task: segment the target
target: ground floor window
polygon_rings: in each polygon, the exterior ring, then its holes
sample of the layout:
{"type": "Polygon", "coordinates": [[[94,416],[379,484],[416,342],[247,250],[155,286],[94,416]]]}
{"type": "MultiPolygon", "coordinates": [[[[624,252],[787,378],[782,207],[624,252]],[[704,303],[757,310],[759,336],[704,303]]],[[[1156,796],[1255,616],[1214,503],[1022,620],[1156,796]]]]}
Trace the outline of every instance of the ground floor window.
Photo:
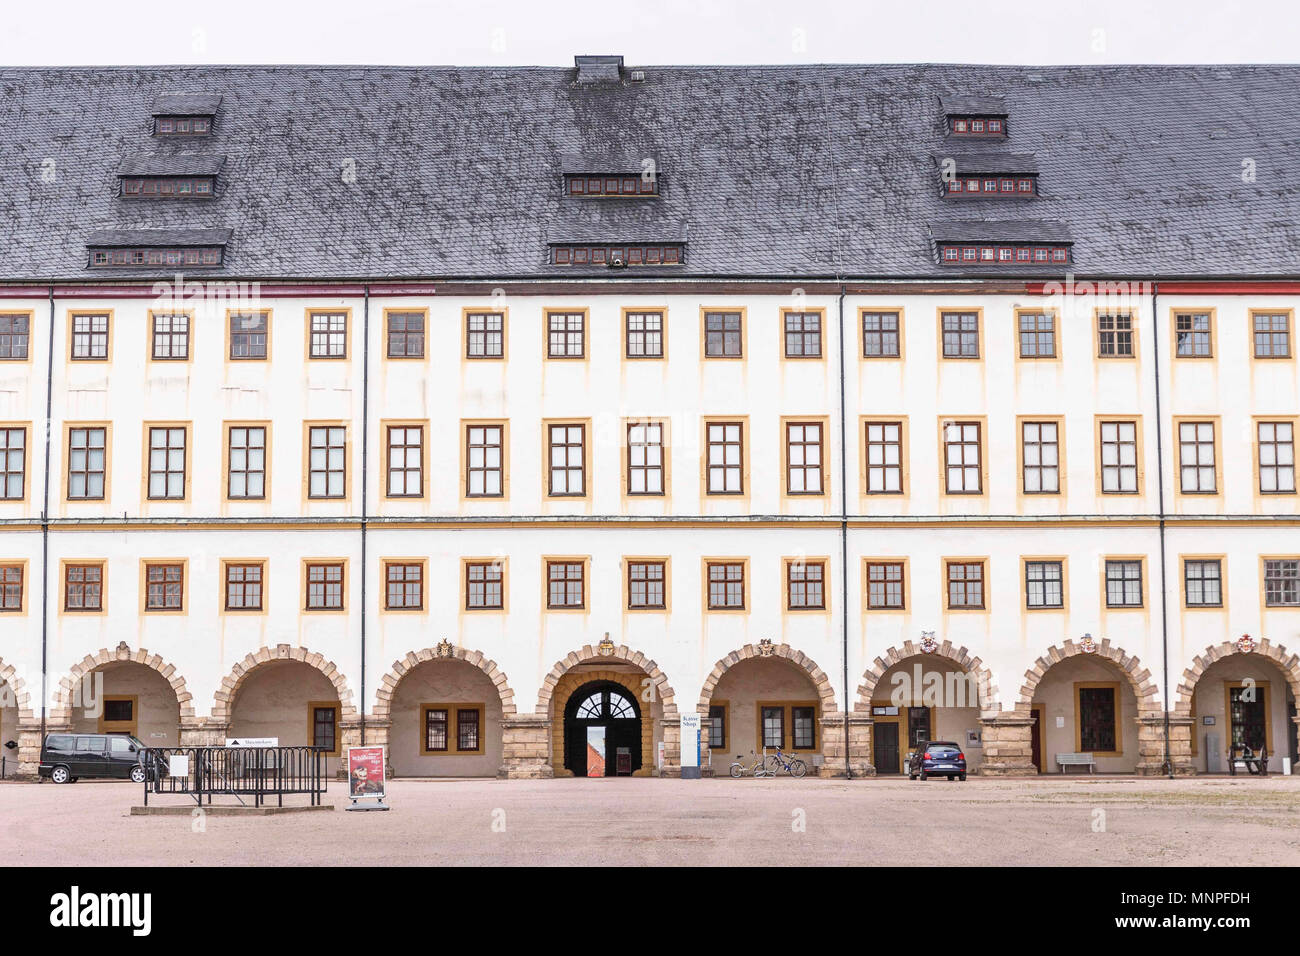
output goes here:
{"type": "Polygon", "coordinates": [[[817,704],[810,702],[775,702],[758,704],[759,724],[759,736],[762,746],[769,749],[815,750],[817,746],[817,704]]]}
{"type": "Polygon", "coordinates": [[[1080,752],[1115,754],[1120,752],[1118,736],[1118,686],[1109,684],[1080,684],[1076,686],[1078,724],[1078,748],[1080,752]]]}
{"type": "Polygon", "coordinates": [[[421,709],[423,732],[421,754],[426,756],[480,754],[484,752],[482,734],[485,706],[478,703],[457,703],[453,704],[424,704],[421,709]]]}
{"type": "Polygon", "coordinates": [[[309,706],[309,716],[312,746],[322,747],[329,756],[339,754],[337,728],[338,709],[336,704],[328,702],[312,702],[309,706]]]}
{"type": "Polygon", "coordinates": [[[707,724],[708,742],[709,749],[727,750],[727,707],[724,703],[710,705],[707,724]]]}

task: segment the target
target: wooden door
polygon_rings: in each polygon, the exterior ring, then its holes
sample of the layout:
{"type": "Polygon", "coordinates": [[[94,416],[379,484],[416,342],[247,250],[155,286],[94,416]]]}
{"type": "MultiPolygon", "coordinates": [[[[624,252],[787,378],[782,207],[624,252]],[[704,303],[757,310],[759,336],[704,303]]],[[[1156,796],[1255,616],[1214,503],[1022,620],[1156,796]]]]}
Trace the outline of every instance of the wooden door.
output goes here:
{"type": "Polygon", "coordinates": [[[878,722],[874,723],[873,745],[875,766],[878,774],[899,774],[900,759],[899,746],[899,723],[891,721],[886,723],[878,722]]]}

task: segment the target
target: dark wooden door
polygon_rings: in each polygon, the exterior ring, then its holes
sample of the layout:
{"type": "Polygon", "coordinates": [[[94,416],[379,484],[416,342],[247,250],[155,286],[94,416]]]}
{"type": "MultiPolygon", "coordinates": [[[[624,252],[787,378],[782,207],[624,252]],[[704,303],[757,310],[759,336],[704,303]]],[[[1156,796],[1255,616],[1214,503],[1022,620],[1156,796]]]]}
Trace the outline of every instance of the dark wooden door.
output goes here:
{"type": "Polygon", "coordinates": [[[874,724],[874,736],[873,745],[875,766],[878,774],[899,774],[899,726],[897,722],[881,723],[874,724]]]}
{"type": "Polygon", "coordinates": [[[1031,726],[1031,760],[1040,773],[1043,772],[1042,747],[1042,726],[1043,712],[1039,710],[1033,710],[1034,721],[1031,726]]]}

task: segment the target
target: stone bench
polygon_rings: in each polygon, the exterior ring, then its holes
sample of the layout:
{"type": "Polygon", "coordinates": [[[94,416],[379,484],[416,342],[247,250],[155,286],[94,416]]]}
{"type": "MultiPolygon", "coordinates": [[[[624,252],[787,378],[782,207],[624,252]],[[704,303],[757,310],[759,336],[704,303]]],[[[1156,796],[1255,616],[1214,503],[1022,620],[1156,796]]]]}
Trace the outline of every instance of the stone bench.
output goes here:
{"type": "Polygon", "coordinates": [[[1087,766],[1090,774],[1095,772],[1096,762],[1093,753],[1056,753],[1056,760],[1060,773],[1064,774],[1067,766],[1087,766]]]}

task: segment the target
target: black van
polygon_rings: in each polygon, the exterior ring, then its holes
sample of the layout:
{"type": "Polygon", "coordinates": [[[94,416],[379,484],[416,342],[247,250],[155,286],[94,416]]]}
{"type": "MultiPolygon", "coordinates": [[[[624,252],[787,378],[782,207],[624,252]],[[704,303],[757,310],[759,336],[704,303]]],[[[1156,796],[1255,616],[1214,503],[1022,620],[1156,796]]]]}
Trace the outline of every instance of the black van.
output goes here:
{"type": "Polygon", "coordinates": [[[80,777],[129,779],[137,783],[144,783],[147,773],[143,761],[145,745],[133,736],[118,734],[59,734],[48,734],[41,752],[38,773],[41,778],[47,777],[57,784],[76,782],[80,777]]]}

